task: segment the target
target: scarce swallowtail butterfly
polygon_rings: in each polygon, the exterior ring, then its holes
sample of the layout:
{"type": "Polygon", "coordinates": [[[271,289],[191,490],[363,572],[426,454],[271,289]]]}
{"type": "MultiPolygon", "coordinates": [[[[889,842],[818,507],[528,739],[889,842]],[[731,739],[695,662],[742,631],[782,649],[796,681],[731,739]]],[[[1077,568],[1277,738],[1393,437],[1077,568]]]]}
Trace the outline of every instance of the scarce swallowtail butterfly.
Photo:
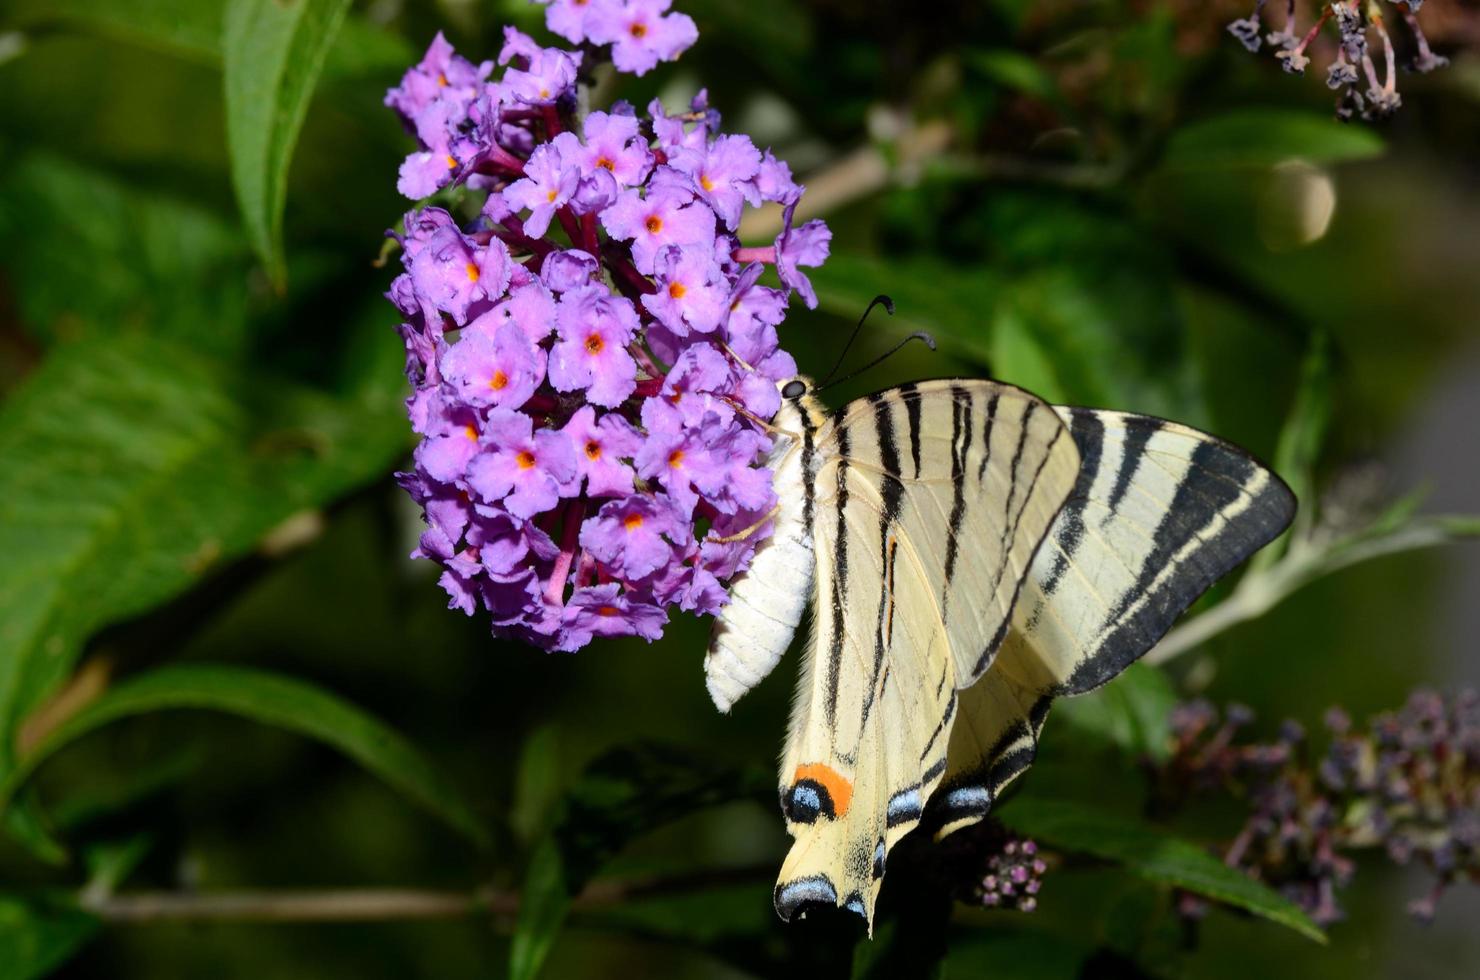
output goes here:
{"type": "Polygon", "coordinates": [[[1296,500],[1278,476],[1235,446],[1186,426],[1142,415],[1051,405],[1015,386],[984,380],[935,380],[883,390],[830,412],[816,399],[806,378],[783,382],[771,463],[779,504],[765,539],[716,622],[705,664],[708,691],[722,712],[770,672],[788,646],[809,602],[815,629],[800,675],[779,775],[780,804],[794,841],[775,888],[775,909],[787,921],[815,905],[847,907],[870,924],[890,849],[922,822],[940,837],[982,820],[1006,785],[1030,766],[1052,698],[1088,692],[1111,679],[1156,643],[1185,609],[1221,576],[1283,531],[1293,516],[1296,500]]]}

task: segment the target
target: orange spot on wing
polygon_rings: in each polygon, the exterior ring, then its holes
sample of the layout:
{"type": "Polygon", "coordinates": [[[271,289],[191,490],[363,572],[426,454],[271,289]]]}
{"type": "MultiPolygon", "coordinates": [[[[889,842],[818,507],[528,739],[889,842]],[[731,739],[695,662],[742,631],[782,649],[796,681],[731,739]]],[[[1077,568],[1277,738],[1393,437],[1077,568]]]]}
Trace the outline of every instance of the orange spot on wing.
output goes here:
{"type": "Polygon", "coordinates": [[[794,776],[793,785],[802,780],[811,780],[822,786],[827,792],[833,804],[834,817],[840,819],[845,815],[851,802],[852,786],[850,782],[830,767],[819,763],[799,765],[794,776]]]}

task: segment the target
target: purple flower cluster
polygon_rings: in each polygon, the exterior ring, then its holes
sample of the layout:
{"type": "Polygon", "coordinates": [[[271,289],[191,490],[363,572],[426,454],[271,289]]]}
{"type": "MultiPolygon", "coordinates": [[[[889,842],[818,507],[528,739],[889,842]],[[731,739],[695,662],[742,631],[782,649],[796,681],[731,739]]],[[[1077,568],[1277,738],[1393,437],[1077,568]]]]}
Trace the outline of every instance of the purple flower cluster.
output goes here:
{"type": "MultiPolygon", "coordinates": [[[[1180,796],[1220,786],[1248,799],[1252,813],[1223,856],[1227,862],[1277,886],[1324,925],[1342,918],[1335,894],[1355,873],[1350,850],[1380,846],[1398,864],[1419,859],[1437,875],[1434,889],[1408,906],[1417,917],[1432,918],[1442,891],[1462,879],[1480,883],[1480,696],[1468,690],[1447,702],[1434,692],[1414,693],[1402,710],[1376,717],[1365,734],[1353,730],[1349,716],[1333,708],[1325,719],[1333,740],[1323,759],[1308,766],[1304,732],[1288,721],[1273,744],[1240,742],[1238,734],[1253,718],[1246,709],[1231,705],[1220,725],[1217,711],[1204,701],[1182,706],[1172,718],[1175,752],[1158,776],[1163,795],[1180,796]]],[[[1200,912],[1200,900],[1183,897],[1183,912],[1200,912]]]]}
{"type": "MultiPolygon", "coordinates": [[[[1286,0],[1282,26],[1261,37],[1266,0],[1257,0],[1251,16],[1231,22],[1227,28],[1249,52],[1258,52],[1266,41],[1274,50],[1276,58],[1287,72],[1302,74],[1312,61],[1308,52],[1329,23],[1337,37],[1334,56],[1327,67],[1327,87],[1340,93],[1337,105],[1338,118],[1372,120],[1387,117],[1401,107],[1401,97],[1397,91],[1397,56],[1382,8],[1370,0],[1341,0],[1317,5],[1319,15],[1307,29],[1300,26],[1297,0],[1286,0]],[[1373,55],[1378,47],[1383,68],[1380,75],[1373,55]]],[[[1396,11],[1412,35],[1414,54],[1408,67],[1423,74],[1448,64],[1448,60],[1433,53],[1416,16],[1423,0],[1388,0],[1388,8],[1396,11]]]]}
{"type": "Polygon", "coordinates": [[[642,116],[625,104],[577,115],[576,86],[607,44],[618,69],[641,73],[693,43],[694,23],[661,0],[553,0],[546,13],[552,31],[589,45],[580,53],[546,47],[509,28],[497,63],[474,64],[458,56],[441,35],[386,99],[421,144],[401,168],[399,189],[414,199],[451,186],[447,207],[475,217],[461,221],[441,206],[410,211],[399,239],[404,267],[387,294],[402,314],[411,423],[421,439],[402,484],[423,509],[428,526],[414,555],[439,562],[452,609],[488,611],[496,633],[557,650],[575,650],[599,635],[660,636],[670,607],[711,615],[726,603],[725,581],[747,566],[775,500],[766,463],[772,441],[765,425],[780,405],[777,384],[797,371],[776,334],[793,289],[811,306],[816,298],[801,268],[825,260],[831,234],[819,220],[793,227],[791,217],[802,192],[786,165],[742,135],[724,134],[702,91],[687,111],[669,116],[656,100],[642,116]],[[743,208],[770,202],[784,206],[786,227],[772,245],[742,249],[736,235],[743,208]],[[776,272],[777,286],[760,283],[767,264],[776,272]]]}
{"type": "Polygon", "coordinates": [[[988,857],[986,869],[973,891],[973,900],[988,908],[1013,909],[1031,913],[1037,906],[1037,895],[1041,887],[1041,880],[1048,867],[1039,855],[1037,844],[1033,840],[1010,837],[1002,845],[1000,850],[988,857]]]}

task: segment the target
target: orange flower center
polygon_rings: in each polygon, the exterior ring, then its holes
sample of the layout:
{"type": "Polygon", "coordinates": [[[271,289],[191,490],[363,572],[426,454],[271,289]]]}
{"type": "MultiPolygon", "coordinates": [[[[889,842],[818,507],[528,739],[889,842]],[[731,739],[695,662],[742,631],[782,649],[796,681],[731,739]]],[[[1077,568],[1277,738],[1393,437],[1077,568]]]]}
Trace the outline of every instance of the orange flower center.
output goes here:
{"type": "Polygon", "coordinates": [[[606,617],[617,615],[621,612],[617,607],[609,605],[599,607],[598,611],[599,615],[606,617]]]}
{"type": "Polygon", "coordinates": [[[439,72],[437,79],[437,83],[439,87],[445,87],[449,85],[449,82],[444,73],[439,72]]]}
{"type": "Polygon", "coordinates": [[[660,232],[663,226],[662,219],[656,215],[650,215],[645,222],[645,227],[649,233],[656,234],[660,232]]]}
{"type": "Polygon", "coordinates": [[[614,171],[614,161],[602,155],[596,162],[596,165],[606,169],[609,171],[614,171]]]}
{"type": "Polygon", "coordinates": [[[519,452],[516,458],[516,462],[520,469],[527,470],[533,468],[536,463],[535,457],[528,450],[519,452]]]}
{"type": "Polygon", "coordinates": [[[668,289],[668,293],[671,298],[676,300],[681,298],[686,294],[687,290],[685,285],[679,282],[674,282],[669,285],[668,289]]]}
{"type": "Polygon", "coordinates": [[[584,449],[586,457],[591,460],[598,460],[601,456],[601,445],[593,440],[587,442],[584,449]]]}
{"type": "Polygon", "coordinates": [[[673,469],[681,468],[684,456],[683,450],[679,449],[671,452],[668,458],[668,465],[673,469]]]}
{"type": "Polygon", "coordinates": [[[464,433],[468,440],[476,442],[478,438],[478,433],[476,429],[472,424],[469,424],[464,427],[464,433]]]}
{"type": "Polygon", "coordinates": [[[451,154],[444,156],[449,169],[456,169],[458,165],[457,160],[451,154]]]}
{"type": "Polygon", "coordinates": [[[599,334],[592,333],[587,338],[584,346],[588,352],[594,355],[601,353],[604,348],[604,342],[599,334]]]}
{"type": "Polygon", "coordinates": [[[547,197],[547,203],[553,203],[556,199],[558,195],[558,189],[553,189],[548,192],[547,197]]]}
{"type": "Polygon", "coordinates": [[[638,529],[643,525],[643,519],[641,515],[637,514],[630,514],[624,519],[623,524],[626,530],[631,531],[638,529]]]}
{"type": "Polygon", "coordinates": [[[715,187],[714,182],[710,180],[707,175],[700,175],[700,183],[705,191],[713,191],[715,187]]]}
{"type": "Polygon", "coordinates": [[[647,34],[648,28],[644,23],[636,22],[630,26],[629,31],[632,37],[639,39],[643,38],[647,34]]]}
{"type": "Polygon", "coordinates": [[[505,372],[501,370],[495,370],[489,382],[489,387],[494,390],[499,391],[503,390],[508,384],[508,378],[505,372]]]}
{"type": "Polygon", "coordinates": [[[477,283],[480,277],[480,272],[476,264],[472,262],[468,262],[465,269],[467,277],[470,283],[477,283]]]}

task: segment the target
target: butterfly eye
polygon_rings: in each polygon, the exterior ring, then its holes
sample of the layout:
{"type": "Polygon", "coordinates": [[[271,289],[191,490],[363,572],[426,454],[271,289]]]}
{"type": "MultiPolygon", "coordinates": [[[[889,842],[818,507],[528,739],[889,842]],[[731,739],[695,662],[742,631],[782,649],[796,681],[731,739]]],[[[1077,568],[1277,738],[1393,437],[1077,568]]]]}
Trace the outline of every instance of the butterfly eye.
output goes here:
{"type": "Polygon", "coordinates": [[[784,398],[791,399],[795,399],[800,397],[806,392],[806,386],[804,382],[799,379],[793,379],[786,384],[781,391],[784,398]]]}

